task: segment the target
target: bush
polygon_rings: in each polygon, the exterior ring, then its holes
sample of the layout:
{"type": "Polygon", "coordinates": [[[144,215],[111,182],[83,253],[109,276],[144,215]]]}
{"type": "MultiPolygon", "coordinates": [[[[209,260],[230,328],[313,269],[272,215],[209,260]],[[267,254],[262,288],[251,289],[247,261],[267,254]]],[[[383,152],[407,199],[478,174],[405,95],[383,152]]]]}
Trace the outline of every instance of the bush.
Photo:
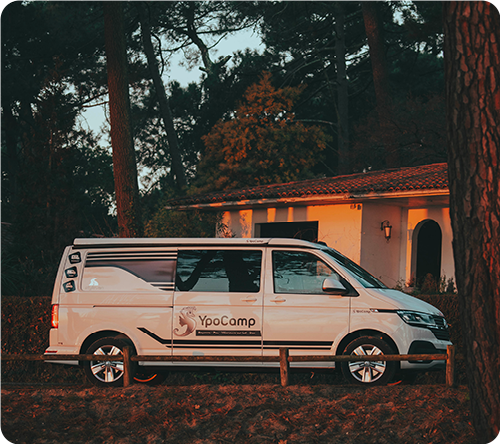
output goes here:
{"type": "MultiPolygon", "coordinates": [[[[43,354],[48,345],[51,315],[51,297],[44,296],[36,297],[4,297],[2,299],[2,317],[1,326],[2,344],[1,348],[2,354],[43,354]]],[[[84,380],[80,372],[75,373],[71,367],[49,364],[42,361],[3,361],[2,366],[2,382],[76,382],[84,380]]]]}

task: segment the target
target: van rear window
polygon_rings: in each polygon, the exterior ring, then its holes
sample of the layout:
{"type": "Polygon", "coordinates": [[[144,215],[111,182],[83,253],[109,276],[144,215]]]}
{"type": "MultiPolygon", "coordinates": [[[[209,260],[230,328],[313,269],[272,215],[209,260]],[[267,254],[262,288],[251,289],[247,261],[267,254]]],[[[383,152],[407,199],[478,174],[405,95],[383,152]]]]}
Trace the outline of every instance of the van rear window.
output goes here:
{"type": "Polygon", "coordinates": [[[87,291],[133,291],[146,290],[152,287],[166,291],[172,291],[174,287],[175,260],[176,256],[175,251],[131,251],[122,252],[88,252],[82,283],[82,290],[87,291]]]}
{"type": "Polygon", "coordinates": [[[223,292],[259,292],[260,284],[262,252],[259,250],[180,250],[178,254],[176,280],[176,291],[223,292]]]}

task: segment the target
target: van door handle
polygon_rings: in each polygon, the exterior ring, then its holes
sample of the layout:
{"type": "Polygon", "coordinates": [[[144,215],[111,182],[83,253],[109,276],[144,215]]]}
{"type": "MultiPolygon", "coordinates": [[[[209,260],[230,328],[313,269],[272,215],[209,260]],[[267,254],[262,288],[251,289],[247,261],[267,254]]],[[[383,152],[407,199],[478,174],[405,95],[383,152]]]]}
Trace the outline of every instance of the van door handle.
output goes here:
{"type": "Polygon", "coordinates": [[[286,302],[286,299],[282,298],[276,298],[272,300],[271,301],[271,302],[275,302],[278,303],[282,302],[286,302]]]}
{"type": "Polygon", "coordinates": [[[241,299],[241,301],[248,302],[256,302],[257,300],[257,298],[252,298],[251,297],[247,298],[241,299]]]}

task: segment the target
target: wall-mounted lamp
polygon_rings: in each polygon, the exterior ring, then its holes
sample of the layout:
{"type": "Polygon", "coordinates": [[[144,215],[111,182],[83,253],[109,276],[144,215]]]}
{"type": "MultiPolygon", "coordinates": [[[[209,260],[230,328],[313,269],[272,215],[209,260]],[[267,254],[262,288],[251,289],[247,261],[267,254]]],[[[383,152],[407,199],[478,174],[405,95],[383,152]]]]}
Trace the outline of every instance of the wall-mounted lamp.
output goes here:
{"type": "Polygon", "coordinates": [[[388,243],[389,239],[390,241],[391,235],[392,226],[391,226],[389,221],[387,220],[386,220],[381,223],[381,230],[384,231],[384,232],[385,237],[388,243]]]}

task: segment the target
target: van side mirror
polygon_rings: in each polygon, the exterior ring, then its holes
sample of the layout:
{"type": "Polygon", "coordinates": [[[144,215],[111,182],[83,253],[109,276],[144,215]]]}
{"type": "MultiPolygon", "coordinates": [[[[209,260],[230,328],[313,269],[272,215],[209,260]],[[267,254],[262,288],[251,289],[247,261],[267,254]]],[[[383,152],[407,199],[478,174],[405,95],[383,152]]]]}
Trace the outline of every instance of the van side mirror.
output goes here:
{"type": "Polygon", "coordinates": [[[346,295],[350,291],[338,280],[330,278],[326,278],[323,282],[322,288],[324,292],[335,295],[346,295]]]}

